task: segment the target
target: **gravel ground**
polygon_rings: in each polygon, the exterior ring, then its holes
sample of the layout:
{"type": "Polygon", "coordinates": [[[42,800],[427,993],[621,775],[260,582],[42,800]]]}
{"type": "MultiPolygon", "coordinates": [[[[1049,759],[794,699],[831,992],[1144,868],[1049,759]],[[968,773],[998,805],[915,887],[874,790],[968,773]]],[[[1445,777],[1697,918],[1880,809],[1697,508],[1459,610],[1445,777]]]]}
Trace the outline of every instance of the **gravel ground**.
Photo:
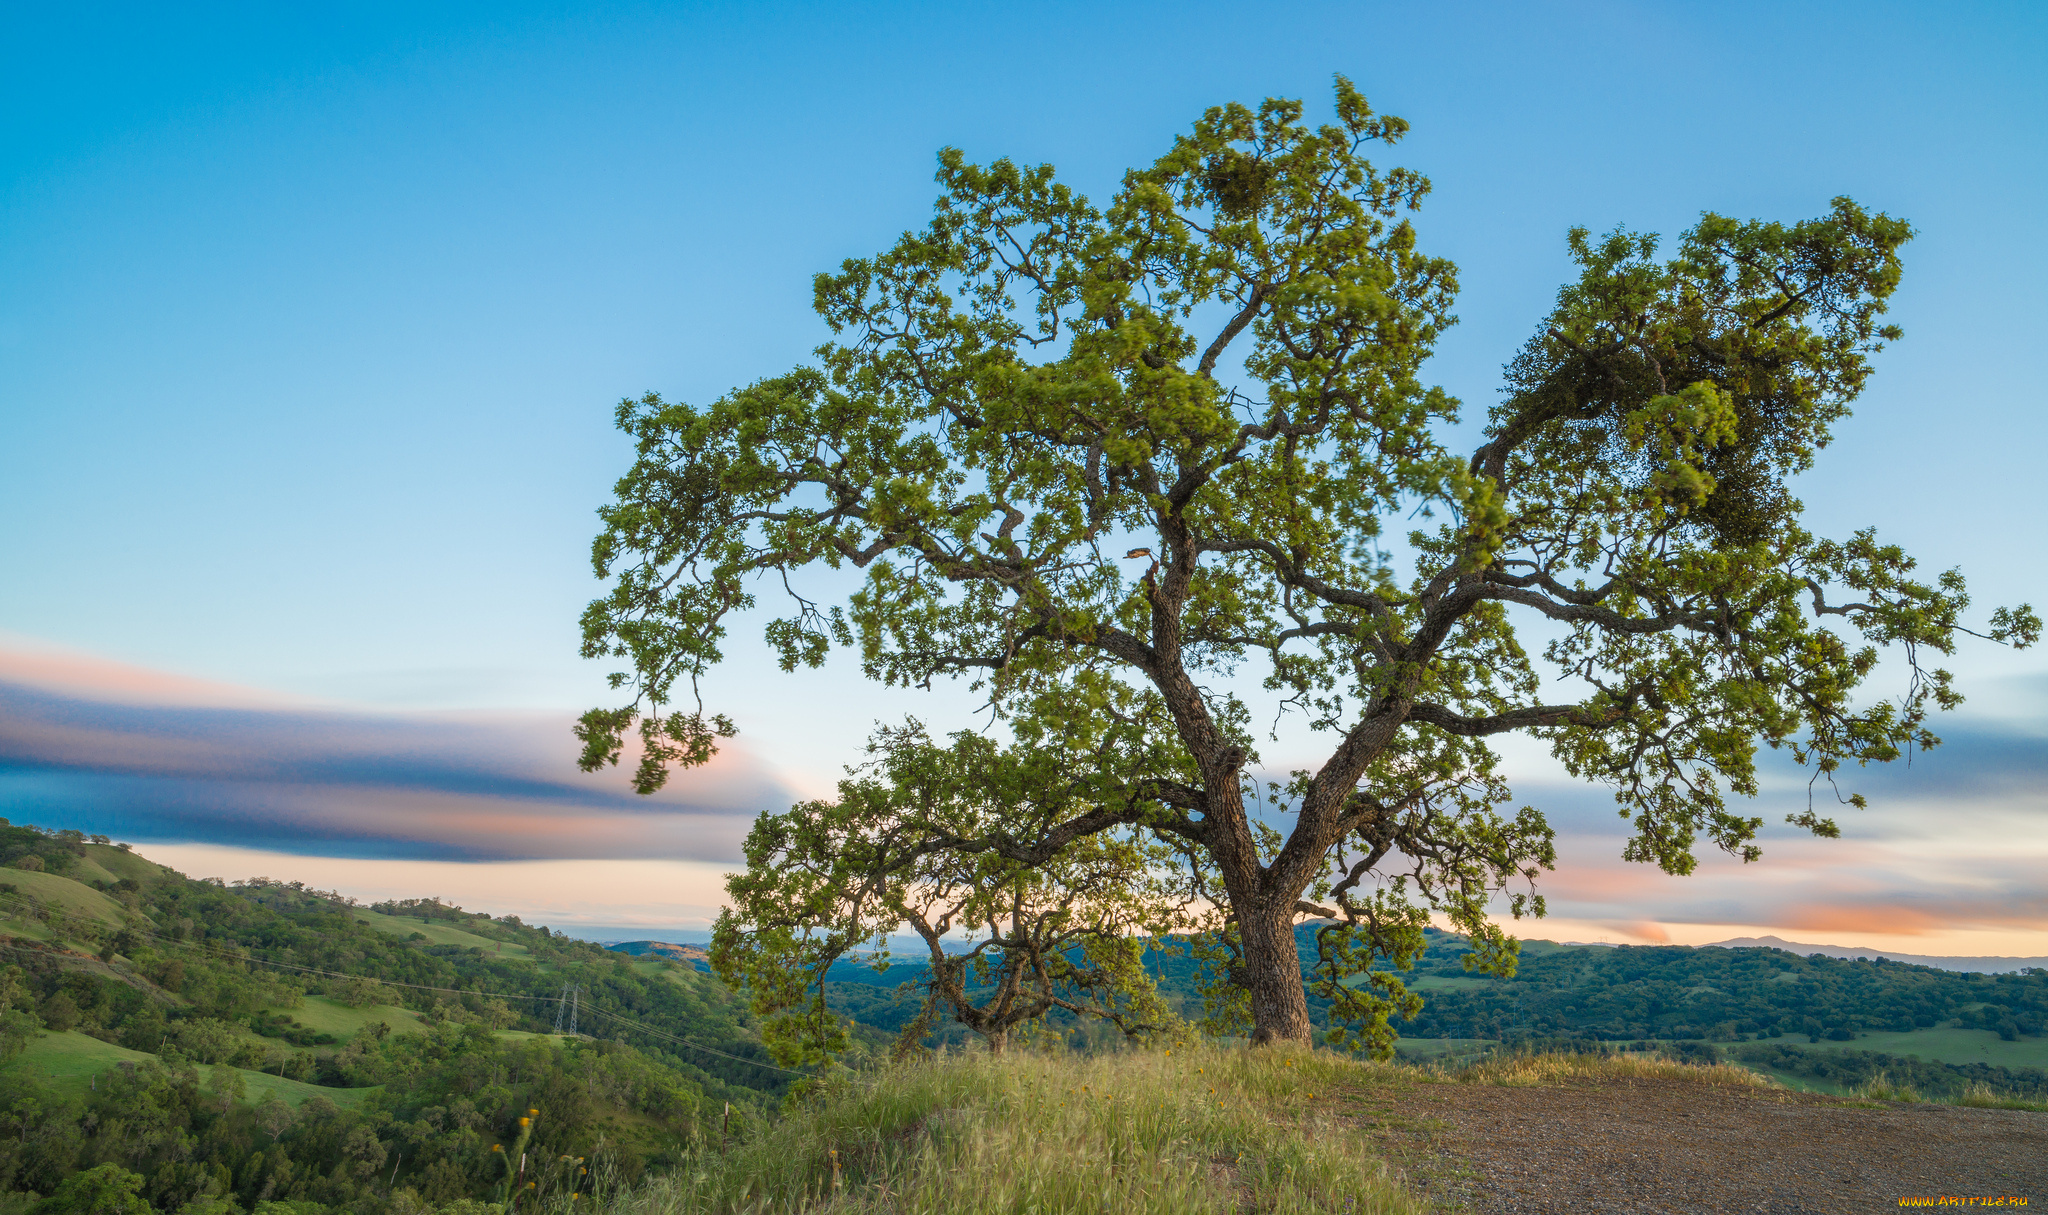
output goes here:
{"type": "Polygon", "coordinates": [[[1547,1215],[1565,1212],[1766,1212],[1776,1215],[1899,1210],[1901,1197],[2005,1196],[2031,1199],[2030,1206],[2048,1207],[2048,1113],[1900,1104],[1880,1106],[1781,1090],[1713,1086],[1686,1080],[1592,1080],[1522,1088],[1475,1084],[1417,1084],[1366,1094],[1363,1119],[1406,1170],[1410,1185],[1444,1208],[1482,1215],[1547,1215]]]}

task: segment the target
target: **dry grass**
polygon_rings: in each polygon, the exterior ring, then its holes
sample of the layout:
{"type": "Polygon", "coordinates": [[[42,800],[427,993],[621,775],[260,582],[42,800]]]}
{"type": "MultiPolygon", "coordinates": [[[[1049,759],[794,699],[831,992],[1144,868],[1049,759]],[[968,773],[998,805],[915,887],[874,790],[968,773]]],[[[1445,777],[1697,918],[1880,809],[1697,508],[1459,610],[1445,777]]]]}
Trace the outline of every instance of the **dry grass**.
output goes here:
{"type": "Polygon", "coordinates": [[[1093,1057],[1017,1054],[1005,1059],[958,1055],[851,1078],[726,1151],[707,1143],[674,1172],[601,1208],[611,1215],[880,1215],[1053,1215],[1070,1212],[1164,1215],[1258,1211],[1287,1215],[1406,1213],[1421,1210],[1357,1133],[1341,1125],[1333,1095],[1341,1089],[1407,1072],[1307,1051],[1249,1050],[1188,1044],[1165,1050],[1093,1057]]]}
{"type": "Polygon", "coordinates": [[[1976,1108],[2009,1109],[2041,1112],[2048,1111],[2048,1103],[2037,1099],[2019,1097],[2012,1094],[1998,1091],[1980,1082],[1971,1085],[1950,1103],[1961,1106],[1976,1108]]]}
{"type": "MultiPolygon", "coordinates": [[[[1621,1079],[1680,1079],[1698,1083],[1770,1089],[1784,1088],[1770,1077],[1733,1063],[1694,1064],[1652,1053],[1574,1054],[1499,1055],[1466,1065],[1436,1064],[1417,1069],[1428,1078],[1444,1082],[1530,1086],[1578,1080],[1621,1079]]],[[[1949,1104],[1978,1108],[2048,1111],[2048,1103],[2014,1096],[1976,1083],[1959,1096],[1926,1097],[1909,1084],[1895,1082],[1885,1073],[1881,1073],[1845,1092],[1848,1097],[1872,1102],[1949,1104]]]]}
{"type": "Polygon", "coordinates": [[[1457,1083],[1509,1086],[1532,1086],[1580,1080],[1642,1079],[1679,1079],[1700,1083],[1745,1087],[1775,1087],[1768,1078],[1735,1064],[1719,1063],[1704,1065],[1683,1062],[1655,1054],[1616,1053],[1612,1054],[1545,1053],[1525,1055],[1501,1055],[1460,1067],[1432,1067],[1420,1069],[1436,1078],[1457,1083]]]}
{"type": "Polygon", "coordinates": [[[1923,1099],[1911,1085],[1894,1084],[1886,1072],[1880,1072],[1869,1080],[1851,1090],[1853,1095],[1877,1101],[1920,1103],[1923,1099]]]}

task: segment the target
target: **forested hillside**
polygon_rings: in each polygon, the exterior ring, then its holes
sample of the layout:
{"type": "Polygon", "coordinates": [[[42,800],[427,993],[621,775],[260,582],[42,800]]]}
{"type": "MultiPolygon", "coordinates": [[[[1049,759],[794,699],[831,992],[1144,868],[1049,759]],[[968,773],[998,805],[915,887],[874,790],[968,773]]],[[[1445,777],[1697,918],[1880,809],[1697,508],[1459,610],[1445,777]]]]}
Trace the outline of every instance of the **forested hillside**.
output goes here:
{"type": "Polygon", "coordinates": [[[672,959],[627,957],[550,931],[422,900],[369,907],[295,883],[258,880],[232,886],[180,876],[101,838],[0,823],[0,1158],[0,1211],[19,1210],[69,1184],[82,1209],[110,1200],[85,1188],[133,1186],[158,1210],[220,1215],[290,1201],[292,1215],[413,1209],[509,1194],[587,1189],[593,1165],[627,1180],[674,1160],[681,1147],[736,1109],[739,1121],[763,1115],[797,1077],[770,1064],[744,1006],[711,977],[672,959]]]}
{"type": "Polygon", "coordinates": [[[1669,946],[1561,947],[1531,942],[1512,980],[1468,977],[1459,961],[1463,943],[1444,935],[1416,969],[1429,1004],[1402,1032],[1417,1037],[1581,1036],[1604,1039],[1708,1039],[1729,1041],[1766,1036],[1845,1040],[1872,1030],[1903,1032],[1945,1025],[1984,1029],[2008,1040],[2041,1035],[2048,1022],[2048,971],[1985,975],[1888,962],[1845,961],[1817,955],[1801,957],[1773,949],[1669,946]]]}
{"type": "MultiPolygon", "coordinates": [[[[2041,1036],[2048,1025],[2048,970],[1988,975],[1888,962],[1851,961],[1758,948],[1659,946],[1560,946],[1544,941],[1525,942],[1515,976],[1505,979],[1471,975],[1462,963],[1469,950],[1461,936],[1429,929],[1429,949],[1404,979],[1427,998],[1414,1020],[1396,1023],[1404,1037],[1493,1039],[1575,1037],[1614,1041],[1639,1039],[1735,1041],[1763,1037],[1845,1041],[1868,1031],[1904,1032],[1941,1026],[1981,1029],[2008,1041],[2041,1036]]],[[[897,988],[922,976],[923,966],[899,961],[882,974],[848,961],[834,967],[827,992],[846,1013],[883,1028],[895,1029],[913,1014],[917,1004],[897,988]]],[[[1186,1015],[1200,1012],[1198,967],[1175,943],[1147,954],[1146,969],[1186,1015]]],[[[1314,952],[1312,923],[1296,931],[1305,969],[1314,952]]],[[[1326,1029],[1330,1004],[1310,996],[1312,1018],[1326,1029]]]]}

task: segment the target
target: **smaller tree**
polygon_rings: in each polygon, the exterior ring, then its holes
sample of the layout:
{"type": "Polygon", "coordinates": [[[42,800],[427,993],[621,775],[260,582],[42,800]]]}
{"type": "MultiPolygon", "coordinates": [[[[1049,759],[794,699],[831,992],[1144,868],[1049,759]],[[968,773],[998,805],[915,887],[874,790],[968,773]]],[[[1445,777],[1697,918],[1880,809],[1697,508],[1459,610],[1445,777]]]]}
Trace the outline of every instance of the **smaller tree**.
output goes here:
{"type": "Polygon", "coordinates": [[[177,1021],[170,1034],[176,1046],[198,1062],[211,1065],[226,1062],[240,1044],[233,1026],[216,1018],[201,1017],[177,1021]]]}
{"type": "Polygon", "coordinates": [[[295,1124],[296,1114],[292,1107],[283,1101],[274,1090],[266,1093],[255,1109],[256,1123],[274,1144],[295,1124]]]}
{"type": "Polygon", "coordinates": [[[381,982],[373,978],[353,977],[330,990],[330,997],[351,1008],[362,1008],[387,1004],[392,993],[381,982]]]}
{"type": "Polygon", "coordinates": [[[240,1070],[231,1066],[214,1066],[211,1073],[211,1095],[218,1104],[223,1115],[232,1111],[235,1105],[245,1100],[247,1096],[247,1086],[240,1070]]]}
{"type": "Polygon", "coordinates": [[[24,973],[19,966],[0,967],[0,1064],[8,1063],[23,1051],[31,1040],[40,1036],[42,1022],[33,1014],[34,998],[24,982],[24,973]]]}
{"type": "Polygon", "coordinates": [[[756,1011],[770,1018],[763,1038],[784,1061],[814,1061],[847,1044],[844,1028],[827,1003],[823,984],[832,965],[850,952],[872,946],[877,967],[888,967],[890,937],[907,924],[924,944],[926,1012],[905,1033],[908,1042],[943,1010],[1002,1053],[1012,1031],[1057,1009],[1110,1021],[1132,1036],[1162,1029],[1173,1020],[1141,965],[1145,941],[1190,924],[1191,888],[1176,883],[1167,847],[1134,830],[1076,831],[1074,820],[1130,813],[1128,769],[1143,762],[1113,725],[1093,736],[1039,737],[1007,747],[966,731],[939,746],[918,723],[879,731],[869,745],[872,761],[840,783],[838,800],[807,802],[759,820],[745,844],[748,871],[727,881],[734,905],[720,916],[710,957],[722,979],[751,991],[756,1011]]]}

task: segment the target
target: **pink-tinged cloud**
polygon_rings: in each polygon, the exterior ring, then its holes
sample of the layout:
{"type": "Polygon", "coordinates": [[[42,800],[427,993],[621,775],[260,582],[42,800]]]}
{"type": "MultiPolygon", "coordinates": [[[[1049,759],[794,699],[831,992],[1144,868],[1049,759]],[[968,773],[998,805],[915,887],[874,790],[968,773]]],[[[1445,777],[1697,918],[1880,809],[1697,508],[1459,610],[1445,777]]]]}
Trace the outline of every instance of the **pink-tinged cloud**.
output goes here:
{"type": "Polygon", "coordinates": [[[279,708],[303,702],[274,693],[135,666],[34,639],[0,632],[0,682],[101,702],[164,707],[279,708]]]}
{"type": "Polygon", "coordinates": [[[190,840],[292,851],[447,858],[659,857],[730,861],[754,816],[795,800],[774,772],[741,744],[728,746],[706,766],[678,774],[659,796],[637,797],[622,772],[579,773],[569,719],[542,715],[377,714],[298,704],[263,704],[260,697],[203,687],[101,662],[0,651],[0,670],[24,677],[0,680],[0,812],[18,820],[104,832],[133,840],[190,840]]]}
{"type": "Polygon", "coordinates": [[[153,844],[144,849],[149,858],[196,877],[218,877],[231,881],[262,876],[302,881],[319,889],[334,889],[365,902],[429,896],[476,911],[518,915],[529,923],[554,926],[605,925],[612,934],[664,934],[678,928],[699,932],[709,927],[724,901],[724,875],[735,866],[687,860],[613,859],[442,862],[282,854],[214,844],[153,844]]]}
{"type": "Polygon", "coordinates": [[[1777,772],[1761,797],[1732,808],[1763,817],[1763,859],[1747,865],[1702,842],[1697,871],[1682,878],[1621,859],[1628,832],[1604,789],[1542,781],[1518,786],[1516,799],[1542,807],[1558,831],[1558,867],[1537,882],[1551,913],[1545,920],[1500,921],[1518,935],[1541,938],[1694,944],[1743,936],[1774,935],[1798,941],[1854,937],[1853,945],[1937,955],[2048,956],[2048,778],[2048,751],[2036,722],[2001,723],[1955,717],[1940,724],[1946,745],[1907,764],[1877,765],[1847,774],[1842,783],[1870,796],[1870,811],[1832,805],[1828,790],[1777,772]],[[1842,839],[1819,839],[1783,824],[1784,815],[1808,809],[1809,797],[1840,823],[1842,839]]]}
{"type": "Polygon", "coordinates": [[[1604,922],[1599,926],[1613,933],[1641,942],[1653,944],[1663,944],[1671,942],[1671,935],[1664,925],[1651,921],[1634,921],[1632,922],[1604,922]]]}

